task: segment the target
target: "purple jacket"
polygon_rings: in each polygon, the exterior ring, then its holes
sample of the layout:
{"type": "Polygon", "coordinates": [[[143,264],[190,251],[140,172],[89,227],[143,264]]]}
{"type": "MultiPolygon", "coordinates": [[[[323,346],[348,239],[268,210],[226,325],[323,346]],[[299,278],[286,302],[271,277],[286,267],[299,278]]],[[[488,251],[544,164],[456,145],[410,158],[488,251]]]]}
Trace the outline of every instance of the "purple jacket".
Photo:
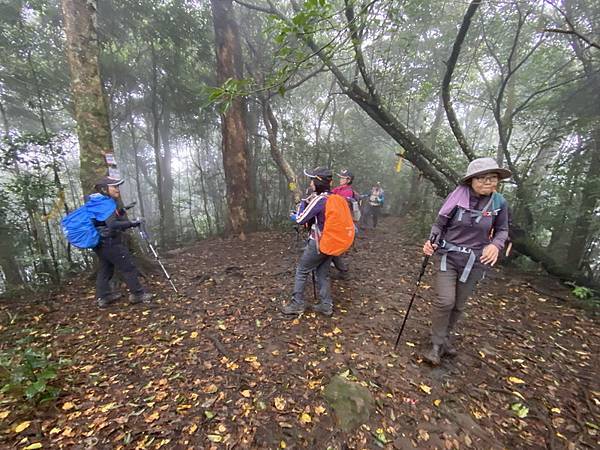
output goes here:
{"type": "Polygon", "coordinates": [[[305,199],[301,202],[298,215],[295,222],[300,225],[308,224],[312,225],[310,236],[311,239],[317,239],[315,232],[315,221],[320,235],[323,231],[325,220],[325,208],[327,197],[326,193],[324,193],[311,198],[305,199]]]}
{"type": "MultiPolygon", "coordinates": [[[[473,217],[469,211],[457,206],[449,217],[439,214],[431,230],[432,235],[437,235],[436,243],[442,239],[455,245],[470,248],[476,254],[478,262],[484,247],[491,243],[495,245],[498,249],[502,250],[508,237],[509,225],[508,208],[505,202],[502,207],[497,211],[497,215],[484,215],[479,222],[473,217]],[[462,218],[459,209],[463,209],[462,218]],[[493,228],[493,237],[489,238],[493,228]]],[[[482,210],[490,200],[490,196],[479,196],[470,189],[469,194],[469,210],[482,210]]],[[[457,267],[464,267],[468,258],[467,254],[455,252],[448,252],[448,259],[457,267]]],[[[444,249],[440,249],[440,253],[444,253],[444,249]]]]}

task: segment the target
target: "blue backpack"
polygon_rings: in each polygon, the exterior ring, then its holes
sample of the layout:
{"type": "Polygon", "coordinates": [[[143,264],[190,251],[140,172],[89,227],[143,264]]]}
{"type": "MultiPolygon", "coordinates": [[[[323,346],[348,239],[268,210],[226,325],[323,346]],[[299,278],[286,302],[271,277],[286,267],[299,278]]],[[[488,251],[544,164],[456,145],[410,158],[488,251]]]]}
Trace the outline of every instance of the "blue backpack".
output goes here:
{"type": "Polygon", "coordinates": [[[63,233],[70,244],[81,249],[88,249],[96,247],[100,241],[100,235],[92,220],[105,221],[116,210],[117,206],[116,202],[111,198],[98,193],[90,196],[88,201],[84,205],[65,216],[61,222],[63,233]]]}

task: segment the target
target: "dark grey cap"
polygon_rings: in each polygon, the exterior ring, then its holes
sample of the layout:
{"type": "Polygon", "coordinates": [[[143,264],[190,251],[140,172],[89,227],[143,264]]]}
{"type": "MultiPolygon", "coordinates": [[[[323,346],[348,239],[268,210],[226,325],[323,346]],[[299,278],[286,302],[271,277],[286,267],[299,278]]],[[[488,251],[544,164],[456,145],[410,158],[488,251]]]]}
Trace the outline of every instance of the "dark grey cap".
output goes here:
{"type": "Polygon", "coordinates": [[[111,177],[106,176],[102,178],[96,183],[96,186],[119,186],[124,183],[124,180],[122,179],[111,178],[111,177]]]}
{"type": "Polygon", "coordinates": [[[317,167],[317,168],[310,170],[304,170],[304,174],[308,177],[310,178],[314,178],[322,180],[331,179],[333,175],[332,171],[330,169],[323,167],[317,167]]]}

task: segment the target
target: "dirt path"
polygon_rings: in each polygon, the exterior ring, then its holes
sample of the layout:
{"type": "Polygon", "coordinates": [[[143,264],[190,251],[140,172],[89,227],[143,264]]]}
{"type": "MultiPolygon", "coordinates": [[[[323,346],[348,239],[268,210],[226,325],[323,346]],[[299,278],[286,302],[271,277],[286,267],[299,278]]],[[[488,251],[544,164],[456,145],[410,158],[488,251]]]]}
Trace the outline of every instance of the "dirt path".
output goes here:
{"type": "Polygon", "coordinates": [[[296,320],[283,320],[276,308],[291,294],[295,257],[295,233],[256,233],[245,241],[213,239],[179,251],[166,262],[184,295],[176,298],[158,275],[150,284],[159,295],[156,309],[120,304],[102,312],[93,306],[93,286],[76,279],[60,293],[33,303],[28,299],[0,303],[2,350],[17,341],[48,347],[55,356],[73,360],[61,379],[63,394],[54,405],[27,411],[0,397],[0,447],[21,449],[39,441],[45,448],[273,448],[351,448],[526,449],[597,448],[600,444],[599,323],[559,298],[564,294],[551,279],[533,289],[526,278],[509,271],[494,271],[480,287],[463,323],[458,356],[433,370],[419,358],[427,347],[431,273],[426,276],[397,353],[392,352],[395,335],[412,291],[420,262],[419,247],[400,233],[402,222],[387,218],[380,229],[357,241],[356,251],[351,254],[351,281],[333,281],[335,315],[329,319],[309,313],[296,320]],[[334,417],[320,391],[332,376],[346,371],[370,389],[377,406],[368,423],[349,435],[337,430],[334,417]],[[32,423],[18,434],[14,427],[25,420],[32,423]],[[522,419],[511,407],[527,415],[522,419]]]}

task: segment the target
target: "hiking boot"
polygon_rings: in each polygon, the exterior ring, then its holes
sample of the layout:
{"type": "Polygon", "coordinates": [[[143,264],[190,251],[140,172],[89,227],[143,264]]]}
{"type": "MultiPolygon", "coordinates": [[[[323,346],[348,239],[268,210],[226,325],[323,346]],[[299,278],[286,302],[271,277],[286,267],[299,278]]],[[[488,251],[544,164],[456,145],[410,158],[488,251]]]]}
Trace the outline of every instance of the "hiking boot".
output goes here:
{"type": "Polygon", "coordinates": [[[456,356],[458,352],[456,348],[451,344],[447,343],[442,346],[442,350],[441,355],[444,356],[454,357],[456,356]]]}
{"type": "Polygon", "coordinates": [[[281,311],[283,314],[287,315],[291,315],[302,314],[305,310],[306,308],[304,304],[301,304],[294,301],[292,301],[282,306],[281,311]]]}
{"type": "Polygon", "coordinates": [[[440,365],[441,359],[441,346],[439,345],[433,344],[432,348],[428,353],[424,355],[424,360],[425,360],[431,364],[431,365],[436,366],[440,365]]]}
{"type": "Polygon", "coordinates": [[[112,304],[113,303],[121,297],[120,293],[116,292],[103,297],[99,297],[97,300],[97,306],[100,308],[105,308],[112,304]]]}
{"type": "Polygon", "coordinates": [[[136,294],[131,294],[129,298],[130,304],[148,303],[152,303],[152,294],[147,292],[142,292],[144,293],[136,294]]]}
{"type": "Polygon", "coordinates": [[[332,305],[330,304],[324,304],[321,302],[317,304],[312,306],[313,311],[317,312],[325,316],[330,317],[332,316],[333,312],[332,305]]]}

